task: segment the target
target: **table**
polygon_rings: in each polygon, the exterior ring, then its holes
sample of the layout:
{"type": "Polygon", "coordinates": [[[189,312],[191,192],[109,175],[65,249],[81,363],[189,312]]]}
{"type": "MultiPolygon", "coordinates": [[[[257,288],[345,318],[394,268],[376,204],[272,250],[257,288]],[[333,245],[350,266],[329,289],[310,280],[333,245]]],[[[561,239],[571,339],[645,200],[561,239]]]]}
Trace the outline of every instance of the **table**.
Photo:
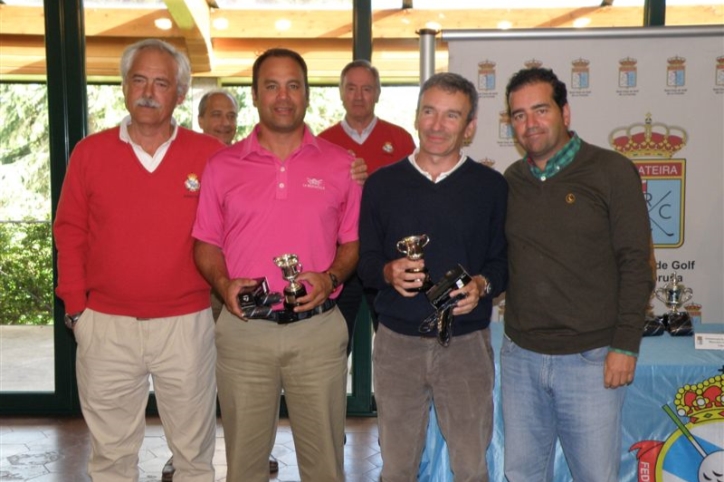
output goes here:
{"type": "MultiPolygon", "coordinates": [[[[699,482],[699,468],[710,474],[712,470],[721,471],[724,464],[724,351],[694,349],[693,337],[672,337],[666,333],[661,336],[643,338],[634,382],[628,389],[624,406],[622,452],[620,482],[699,482]],[[662,408],[666,406],[676,413],[676,397],[702,409],[683,416],[670,415],[662,408]]],[[[493,439],[487,453],[491,482],[504,482],[503,467],[503,425],[500,399],[499,350],[502,344],[503,328],[502,323],[491,323],[491,334],[495,355],[494,421],[493,439]]],[[[432,409],[427,436],[427,445],[420,464],[419,480],[425,482],[438,482],[453,481],[446,445],[437,425],[432,409]]],[[[572,478],[559,445],[556,452],[554,482],[571,482],[572,478]]]]}

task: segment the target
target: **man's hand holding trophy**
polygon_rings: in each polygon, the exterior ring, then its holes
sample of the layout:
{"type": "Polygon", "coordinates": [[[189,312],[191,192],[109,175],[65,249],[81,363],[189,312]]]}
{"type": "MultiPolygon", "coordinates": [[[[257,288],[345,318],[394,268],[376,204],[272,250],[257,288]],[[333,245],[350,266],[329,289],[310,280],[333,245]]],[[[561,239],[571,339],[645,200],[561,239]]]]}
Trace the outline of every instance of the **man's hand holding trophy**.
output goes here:
{"type": "Polygon", "coordinates": [[[478,285],[473,283],[471,292],[475,295],[464,307],[458,307],[458,303],[465,303],[469,293],[461,290],[471,282],[472,278],[460,264],[448,271],[437,283],[433,284],[428,270],[424,265],[424,248],[430,242],[430,238],[425,234],[408,236],[400,240],[396,246],[398,251],[406,256],[386,265],[385,277],[399,293],[406,297],[413,297],[423,292],[435,311],[420,324],[419,332],[427,335],[436,334],[438,342],[444,346],[448,346],[452,338],[454,313],[464,314],[470,311],[476,306],[479,295],[478,285]]]}
{"type": "MultiPolygon", "coordinates": [[[[324,289],[324,300],[322,300],[319,290],[313,288],[311,294],[316,296],[309,295],[305,286],[298,278],[303,268],[297,255],[289,253],[273,258],[274,264],[281,269],[283,278],[290,283],[282,289],[284,294],[270,291],[268,282],[266,277],[254,279],[255,284],[242,287],[237,296],[237,300],[243,319],[261,319],[283,324],[291,323],[309,318],[314,315],[326,312],[335,306],[334,300],[327,299],[328,291],[324,289]],[[278,303],[283,301],[283,309],[274,311],[273,306],[278,303]],[[311,309],[304,309],[306,305],[310,305],[311,309]]],[[[309,273],[307,277],[314,275],[320,279],[333,276],[329,274],[309,273]]],[[[335,278],[330,281],[332,285],[332,290],[336,289],[335,278]]]]}

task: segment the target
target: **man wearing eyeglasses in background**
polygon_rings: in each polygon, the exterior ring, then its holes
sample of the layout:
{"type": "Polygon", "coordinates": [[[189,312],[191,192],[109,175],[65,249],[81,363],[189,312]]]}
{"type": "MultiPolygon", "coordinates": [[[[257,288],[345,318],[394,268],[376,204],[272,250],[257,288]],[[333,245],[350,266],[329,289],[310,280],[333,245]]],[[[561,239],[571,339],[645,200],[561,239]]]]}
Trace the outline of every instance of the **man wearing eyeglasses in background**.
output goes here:
{"type": "Polygon", "coordinates": [[[237,132],[237,122],[239,107],[236,99],[229,91],[222,89],[212,89],[204,94],[199,102],[197,119],[199,126],[204,133],[215,137],[227,145],[232,144],[237,132]]]}

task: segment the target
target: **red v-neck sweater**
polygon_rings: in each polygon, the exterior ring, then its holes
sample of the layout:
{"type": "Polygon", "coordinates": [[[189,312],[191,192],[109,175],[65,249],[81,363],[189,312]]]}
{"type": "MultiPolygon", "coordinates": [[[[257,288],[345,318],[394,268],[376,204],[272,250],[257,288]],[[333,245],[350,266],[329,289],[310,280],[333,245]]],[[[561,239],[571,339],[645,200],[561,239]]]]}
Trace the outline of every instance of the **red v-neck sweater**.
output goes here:
{"type": "Polygon", "coordinates": [[[58,296],[64,300],[66,312],[75,313],[88,307],[99,312],[143,318],[177,316],[201,310],[209,306],[209,287],[196,269],[193,259],[193,242],[191,231],[195,216],[203,170],[208,158],[223,146],[217,139],[179,127],[177,135],[157,169],[151,173],[143,167],[128,143],[121,141],[118,127],[88,137],[80,142],[73,151],[62,190],[54,225],[55,242],[58,249],[58,296]]]}
{"type": "Polygon", "coordinates": [[[319,136],[353,153],[355,157],[364,159],[368,169],[368,174],[371,174],[381,167],[389,165],[402,159],[413,153],[415,146],[412,136],[403,128],[378,118],[377,123],[364,143],[360,145],[349,137],[343,128],[340,122],[328,128],[319,134],[319,136]]]}

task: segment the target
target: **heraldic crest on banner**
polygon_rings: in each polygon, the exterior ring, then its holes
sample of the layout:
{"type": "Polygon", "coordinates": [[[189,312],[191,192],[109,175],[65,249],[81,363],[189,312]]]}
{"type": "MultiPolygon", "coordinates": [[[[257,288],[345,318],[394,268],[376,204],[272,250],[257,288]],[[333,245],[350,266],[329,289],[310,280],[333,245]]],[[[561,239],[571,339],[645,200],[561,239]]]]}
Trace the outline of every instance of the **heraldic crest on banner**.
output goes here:
{"type": "Polygon", "coordinates": [[[614,129],[609,136],[609,143],[612,148],[631,159],[638,169],[642,182],[642,187],[647,204],[651,225],[653,242],[656,248],[675,248],[683,246],[684,240],[686,159],[672,157],[687,144],[688,136],[684,129],[659,122],[653,122],[651,114],[647,114],[644,122],[614,129]]]}
{"type": "Polygon", "coordinates": [[[694,385],[685,385],[678,389],[674,400],[675,412],[668,404],[661,407],[672,420],[672,425],[675,429],[665,441],[646,440],[635,443],[629,448],[630,452],[636,451],[636,457],[638,461],[638,482],[718,482],[724,480],[724,375],[717,375],[694,385]]]}

